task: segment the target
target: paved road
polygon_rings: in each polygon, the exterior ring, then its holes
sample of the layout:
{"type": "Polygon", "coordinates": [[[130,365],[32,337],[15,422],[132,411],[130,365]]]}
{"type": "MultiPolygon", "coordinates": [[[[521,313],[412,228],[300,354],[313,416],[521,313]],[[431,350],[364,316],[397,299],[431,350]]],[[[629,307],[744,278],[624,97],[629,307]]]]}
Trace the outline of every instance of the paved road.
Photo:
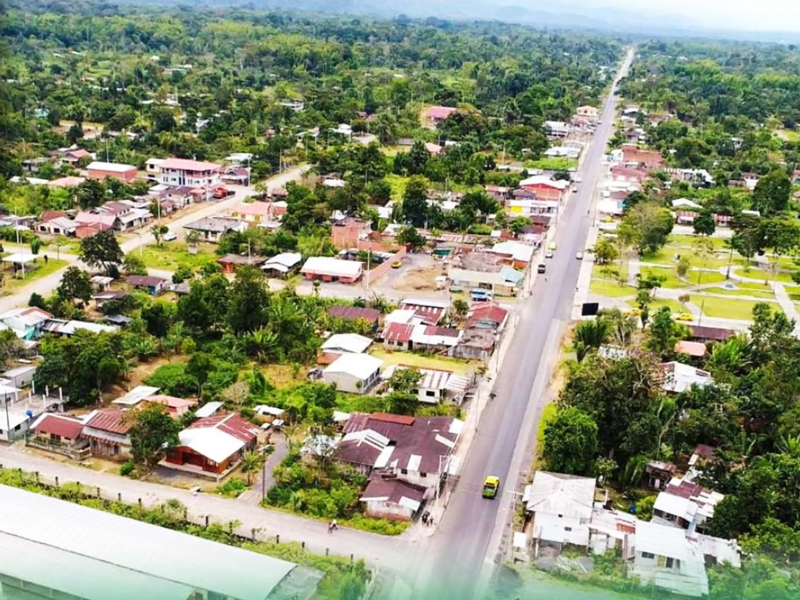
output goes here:
{"type": "Polygon", "coordinates": [[[545,401],[543,393],[557,348],[560,325],[569,320],[580,264],[575,258],[576,253],[583,250],[591,221],[588,211],[602,170],[602,160],[615,118],[616,99],[612,94],[605,105],[600,126],[584,160],[579,191],[570,199],[555,237],[558,248],[553,259],[549,260],[547,278],[537,280],[532,296],[524,300],[520,319],[507,355],[500,368],[494,390],[497,396],[484,412],[476,436],[447,510],[428,549],[419,559],[419,577],[416,582],[414,596],[465,600],[475,597],[482,571],[486,572],[485,563],[496,560],[502,534],[520,478],[520,471],[525,472],[525,447],[533,443],[539,413],[545,401]],[[500,477],[505,488],[498,501],[483,500],[480,494],[483,478],[491,473],[500,477]]]}

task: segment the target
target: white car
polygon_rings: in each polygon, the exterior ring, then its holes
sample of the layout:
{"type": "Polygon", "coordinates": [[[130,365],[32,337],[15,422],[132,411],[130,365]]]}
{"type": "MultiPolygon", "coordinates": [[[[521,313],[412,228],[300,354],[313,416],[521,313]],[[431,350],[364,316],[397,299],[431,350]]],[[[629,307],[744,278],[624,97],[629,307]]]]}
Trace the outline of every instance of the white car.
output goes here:
{"type": "Polygon", "coordinates": [[[578,252],[576,255],[576,259],[578,260],[582,260],[584,255],[583,256],[583,252],[578,252]]]}
{"type": "Polygon", "coordinates": [[[170,241],[174,241],[178,239],[178,235],[173,232],[169,232],[165,234],[164,234],[162,239],[165,241],[169,242],[170,241]]]}
{"type": "Polygon", "coordinates": [[[553,258],[554,254],[552,250],[548,250],[545,254],[545,258],[548,259],[553,258]]]}

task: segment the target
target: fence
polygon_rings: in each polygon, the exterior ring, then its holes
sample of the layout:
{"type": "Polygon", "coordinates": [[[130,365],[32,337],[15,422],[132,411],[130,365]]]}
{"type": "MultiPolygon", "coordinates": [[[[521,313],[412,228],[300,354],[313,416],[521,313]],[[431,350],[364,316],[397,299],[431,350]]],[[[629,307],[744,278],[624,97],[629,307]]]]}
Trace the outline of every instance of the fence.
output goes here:
{"type": "Polygon", "coordinates": [[[370,285],[376,281],[381,277],[385,275],[388,271],[392,269],[392,263],[402,259],[406,256],[407,252],[406,247],[402,247],[395,254],[376,267],[372,268],[365,276],[369,278],[370,285]]]}
{"type": "Polygon", "coordinates": [[[65,444],[51,440],[47,440],[36,436],[28,432],[25,436],[25,445],[69,457],[73,460],[80,461],[88,459],[92,451],[89,446],[79,448],[71,445],[65,444]]]}

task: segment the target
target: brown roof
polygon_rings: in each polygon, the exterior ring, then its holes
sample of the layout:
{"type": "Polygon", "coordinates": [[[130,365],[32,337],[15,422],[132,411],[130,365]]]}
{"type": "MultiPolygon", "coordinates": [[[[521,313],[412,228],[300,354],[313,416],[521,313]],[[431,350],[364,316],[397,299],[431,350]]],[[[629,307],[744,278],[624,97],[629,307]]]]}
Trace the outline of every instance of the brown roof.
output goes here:
{"type": "Polygon", "coordinates": [[[505,322],[508,315],[508,311],[496,304],[492,303],[486,303],[473,309],[466,324],[468,328],[475,324],[477,321],[482,320],[489,321],[495,323],[499,326],[505,322]]]}
{"type": "Polygon", "coordinates": [[[413,425],[415,421],[415,417],[411,416],[396,415],[387,413],[374,413],[370,416],[370,420],[382,422],[391,423],[407,426],[413,425]]]}
{"type": "Polygon", "coordinates": [[[121,435],[126,435],[133,425],[132,420],[126,419],[127,413],[121,410],[109,409],[98,411],[86,424],[86,426],[98,430],[121,435]]]}
{"type": "Polygon", "coordinates": [[[194,407],[198,402],[195,400],[179,398],[165,395],[152,395],[144,400],[148,402],[158,403],[174,409],[189,407],[194,407]]]}
{"type": "Polygon", "coordinates": [[[413,310],[416,316],[428,322],[427,324],[434,325],[440,321],[444,315],[447,309],[439,306],[429,306],[412,302],[402,302],[399,309],[406,310],[413,310]]]}
{"type": "Polygon", "coordinates": [[[258,428],[242,418],[234,414],[225,415],[202,418],[190,425],[187,429],[203,429],[216,428],[248,444],[257,437],[259,430],[258,428]]]}
{"type": "Polygon", "coordinates": [[[252,265],[260,265],[266,262],[266,259],[262,257],[251,257],[232,254],[229,254],[217,260],[217,262],[223,264],[252,265]]]}
{"type": "Polygon", "coordinates": [[[717,341],[724,341],[735,335],[735,331],[728,329],[704,326],[691,326],[690,329],[692,334],[692,338],[697,339],[705,339],[717,341]]]}
{"type": "Polygon", "coordinates": [[[391,342],[402,342],[404,343],[410,341],[414,331],[415,325],[399,323],[390,323],[384,332],[384,340],[391,342]]]}
{"type": "Polygon", "coordinates": [[[43,211],[41,218],[41,222],[47,222],[57,218],[62,218],[67,216],[67,213],[62,211],[43,211]]]}
{"type": "Polygon", "coordinates": [[[404,497],[420,503],[424,500],[426,491],[424,487],[412,484],[408,482],[395,478],[383,477],[379,474],[375,474],[370,479],[367,487],[362,494],[361,501],[368,501],[374,499],[380,499],[390,503],[398,504],[404,497]]]}
{"type": "Polygon", "coordinates": [[[39,422],[33,429],[38,433],[46,433],[59,436],[68,439],[77,439],[80,435],[83,429],[83,423],[76,419],[67,416],[54,414],[45,414],[39,422]]]}
{"type": "Polygon", "coordinates": [[[714,458],[716,448],[708,445],[699,444],[695,449],[693,454],[709,459],[714,458]]]}
{"type": "Polygon", "coordinates": [[[675,346],[674,351],[679,354],[685,354],[692,357],[701,357],[705,356],[707,352],[707,348],[704,343],[688,341],[678,341],[675,346]]]}
{"type": "Polygon", "coordinates": [[[376,309],[342,306],[335,306],[328,309],[328,314],[334,317],[344,319],[350,321],[355,321],[361,319],[365,320],[371,323],[376,323],[380,317],[380,312],[376,309]]]}

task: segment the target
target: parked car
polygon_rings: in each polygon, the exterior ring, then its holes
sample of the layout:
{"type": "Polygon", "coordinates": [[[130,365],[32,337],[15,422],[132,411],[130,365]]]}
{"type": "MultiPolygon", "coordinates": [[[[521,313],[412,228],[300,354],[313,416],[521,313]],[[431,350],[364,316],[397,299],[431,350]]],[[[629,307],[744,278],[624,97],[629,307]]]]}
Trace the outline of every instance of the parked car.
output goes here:
{"type": "Polygon", "coordinates": [[[487,476],[484,481],[482,493],[483,498],[494,499],[497,497],[499,489],[500,483],[500,479],[495,476],[487,476]]]}
{"type": "Polygon", "coordinates": [[[576,255],[576,259],[578,260],[582,260],[584,255],[583,252],[578,252],[576,255]]]}
{"type": "Polygon", "coordinates": [[[173,232],[167,232],[167,233],[163,235],[162,239],[168,242],[177,240],[178,238],[177,234],[173,232]]]}
{"type": "Polygon", "coordinates": [[[546,269],[546,265],[543,263],[542,263],[538,265],[537,272],[541,274],[545,273],[546,269]]]}
{"type": "Polygon", "coordinates": [[[391,268],[396,269],[398,269],[402,267],[402,262],[398,260],[396,261],[395,261],[391,264],[391,268]]]}
{"type": "Polygon", "coordinates": [[[493,298],[493,294],[491,291],[480,289],[476,289],[471,291],[471,299],[475,302],[480,302],[491,301],[493,298]]]}
{"type": "Polygon", "coordinates": [[[694,316],[692,314],[688,313],[682,313],[674,317],[677,319],[675,320],[684,321],[692,321],[694,320],[694,316]]]}
{"type": "Polygon", "coordinates": [[[547,250],[545,253],[545,258],[548,259],[553,258],[554,254],[555,253],[551,250],[547,250]]]}

